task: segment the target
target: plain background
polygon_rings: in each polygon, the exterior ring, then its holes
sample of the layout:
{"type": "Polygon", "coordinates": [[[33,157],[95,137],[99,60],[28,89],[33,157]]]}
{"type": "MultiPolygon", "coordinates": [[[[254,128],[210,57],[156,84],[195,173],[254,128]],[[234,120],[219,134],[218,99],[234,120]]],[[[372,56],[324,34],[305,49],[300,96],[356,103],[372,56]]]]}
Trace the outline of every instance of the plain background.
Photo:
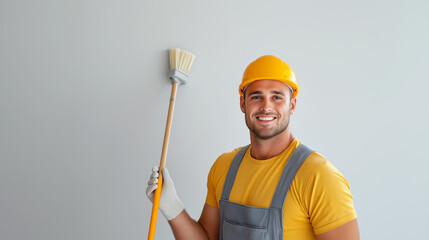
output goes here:
{"type": "MultiPolygon", "coordinates": [[[[358,217],[362,239],[427,239],[427,216],[429,212],[427,136],[429,132],[428,59],[428,1],[248,1],[186,1],[84,0],[71,1],[59,0],[21,1],[5,0],[0,3],[0,234],[1,240],[86,240],[147,239],[151,205],[144,193],[152,166],[159,163],[171,86],[168,76],[168,49],[178,47],[196,54],[189,84],[179,88],[167,163],[179,194],[191,216],[198,219],[205,200],[207,173],[219,154],[249,143],[248,131],[239,107],[238,85],[246,65],[261,55],[273,54],[282,58],[294,68],[301,89],[291,125],[294,135],[327,157],[349,180],[358,217]]],[[[160,215],[155,239],[173,239],[171,231],[164,217],[160,215]]]]}

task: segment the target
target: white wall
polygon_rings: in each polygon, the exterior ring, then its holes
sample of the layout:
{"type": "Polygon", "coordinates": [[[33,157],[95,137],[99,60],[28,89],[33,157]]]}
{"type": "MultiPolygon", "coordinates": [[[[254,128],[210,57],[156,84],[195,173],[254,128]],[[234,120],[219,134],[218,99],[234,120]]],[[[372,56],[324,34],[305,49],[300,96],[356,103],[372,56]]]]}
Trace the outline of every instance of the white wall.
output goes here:
{"type": "MultiPolygon", "coordinates": [[[[429,166],[426,150],[429,118],[428,97],[428,1],[199,1],[111,1],[57,1],[51,0],[25,1],[8,0],[0,2],[0,240],[143,239],[147,237],[151,206],[144,193],[151,167],[159,162],[171,84],[168,78],[168,48],[178,47],[196,54],[189,84],[179,88],[167,163],[180,195],[190,214],[197,219],[204,203],[206,176],[217,155],[250,142],[239,106],[238,87],[243,69],[254,59],[265,54],[274,54],[288,62],[295,70],[301,89],[298,99],[298,110],[291,120],[294,135],[326,156],[350,180],[359,222],[362,239],[422,239],[426,234],[427,216],[429,212],[426,170],[429,166]]],[[[171,239],[172,235],[167,222],[159,216],[156,239],[171,239]]]]}

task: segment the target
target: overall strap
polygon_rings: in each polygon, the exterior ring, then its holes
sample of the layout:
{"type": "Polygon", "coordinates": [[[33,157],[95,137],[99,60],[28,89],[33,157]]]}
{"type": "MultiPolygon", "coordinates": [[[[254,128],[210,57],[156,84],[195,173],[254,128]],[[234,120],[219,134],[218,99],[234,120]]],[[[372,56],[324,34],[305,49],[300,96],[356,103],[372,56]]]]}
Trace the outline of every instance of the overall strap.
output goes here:
{"type": "Polygon", "coordinates": [[[311,153],[315,152],[304,144],[300,144],[295,150],[287,162],[281,176],[279,181],[275,192],[271,202],[270,208],[283,209],[283,207],[287,193],[288,193],[290,186],[297,172],[303,163],[311,153]]]}
{"type": "Polygon", "coordinates": [[[250,145],[246,145],[248,146],[243,147],[235,156],[229,168],[225,182],[223,188],[221,199],[228,200],[229,200],[230,193],[232,189],[233,184],[235,180],[238,169],[245,154],[250,145]]]}

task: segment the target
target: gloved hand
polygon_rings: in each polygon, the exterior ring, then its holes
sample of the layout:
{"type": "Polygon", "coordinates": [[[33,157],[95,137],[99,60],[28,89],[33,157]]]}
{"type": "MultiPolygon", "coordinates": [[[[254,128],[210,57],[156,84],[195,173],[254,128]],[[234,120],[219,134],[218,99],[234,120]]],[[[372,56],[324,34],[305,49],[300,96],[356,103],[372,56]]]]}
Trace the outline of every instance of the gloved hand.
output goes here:
{"type": "MultiPolygon", "coordinates": [[[[182,202],[177,195],[173,182],[171,178],[167,169],[163,167],[162,171],[163,175],[163,182],[160,199],[159,208],[167,220],[171,220],[180,214],[184,210],[184,206],[182,202]]],[[[160,167],[156,166],[152,168],[152,173],[149,180],[148,185],[146,189],[146,194],[153,204],[154,193],[157,186],[159,174],[159,168],[160,167]]]]}

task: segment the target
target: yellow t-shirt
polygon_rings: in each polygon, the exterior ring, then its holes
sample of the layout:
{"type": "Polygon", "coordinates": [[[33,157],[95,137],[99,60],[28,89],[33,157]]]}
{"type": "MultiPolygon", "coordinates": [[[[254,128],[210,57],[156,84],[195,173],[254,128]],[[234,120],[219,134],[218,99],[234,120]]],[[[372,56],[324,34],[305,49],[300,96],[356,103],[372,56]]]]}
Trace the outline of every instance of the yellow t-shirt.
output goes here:
{"type": "MultiPolygon", "coordinates": [[[[320,234],[331,230],[356,218],[349,183],[333,165],[319,153],[315,152],[310,155],[302,165],[298,171],[286,197],[283,212],[283,239],[316,239],[315,234],[320,234]]],[[[266,160],[258,160],[251,157],[249,148],[244,157],[238,170],[235,181],[230,194],[230,201],[250,206],[268,208],[270,204],[282,172],[287,161],[293,152],[301,143],[298,139],[294,139],[287,149],[277,156],[266,160]]],[[[241,148],[222,154],[213,165],[208,176],[206,204],[218,208],[225,180],[232,160],[241,148]]]]}

